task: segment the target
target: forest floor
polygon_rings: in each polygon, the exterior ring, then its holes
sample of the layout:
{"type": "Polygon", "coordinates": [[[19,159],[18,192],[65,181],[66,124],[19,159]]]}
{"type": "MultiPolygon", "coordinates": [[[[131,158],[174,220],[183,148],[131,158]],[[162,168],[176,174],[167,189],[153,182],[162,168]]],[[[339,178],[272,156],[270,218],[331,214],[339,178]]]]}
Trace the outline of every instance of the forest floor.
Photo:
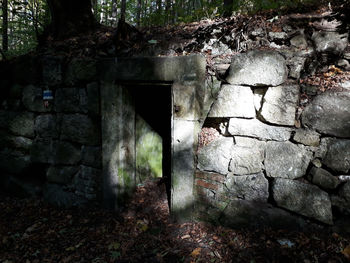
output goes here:
{"type": "Polygon", "coordinates": [[[137,187],[135,194],[125,210],[119,214],[107,211],[97,207],[91,207],[84,209],[59,209],[51,206],[37,199],[20,199],[0,197],[0,263],[23,262],[27,263],[42,262],[194,262],[300,262],[306,263],[311,262],[349,262],[350,256],[350,238],[337,233],[321,232],[315,233],[293,232],[284,230],[260,229],[253,230],[245,229],[233,229],[197,222],[178,224],[170,220],[165,188],[161,181],[151,181],[137,187]]]}

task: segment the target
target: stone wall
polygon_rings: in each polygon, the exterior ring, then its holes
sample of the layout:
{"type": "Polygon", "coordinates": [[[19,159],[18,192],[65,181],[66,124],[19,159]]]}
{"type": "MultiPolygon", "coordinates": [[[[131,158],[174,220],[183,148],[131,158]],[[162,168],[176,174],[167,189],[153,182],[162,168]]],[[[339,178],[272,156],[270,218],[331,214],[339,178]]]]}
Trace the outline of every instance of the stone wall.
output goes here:
{"type": "MultiPolygon", "coordinates": [[[[328,66],[343,60],[344,67],[350,63],[346,60],[350,53],[344,51],[348,43],[348,35],[343,35],[336,32],[315,32],[310,39],[302,33],[289,37],[285,31],[283,42],[290,45],[265,51],[254,50],[233,56],[218,90],[217,98],[212,105],[199,138],[199,146],[197,154],[197,170],[195,176],[196,204],[195,209],[196,217],[218,223],[233,226],[257,226],[266,225],[302,228],[306,222],[315,222],[330,225],[343,216],[350,216],[350,200],[349,196],[350,178],[350,98],[349,81],[340,82],[341,90],[321,92],[318,87],[300,84],[300,75],[314,74],[316,67],[328,69],[328,66]],[[307,101],[301,101],[307,96],[307,101]]],[[[228,67],[224,65],[216,64],[217,69],[228,67]]]]}
{"type": "MultiPolygon", "coordinates": [[[[211,76],[211,67],[205,72],[205,59],[201,56],[109,59],[101,62],[99,74],[95,60],[54,56],[35,57],[25,56],[3,69],[0,82],[5,91],[2,95],[0,113],[0,186],[10,192],[43,195],[46,200],[61,206],[81,205],[102,200],[102,195],[109,191],[113,199],[121,191],[106,179],[103,190],[103,166],[107,175],[117,177],[121,170],[115,164],[122,161],[125,141],[134,150],[135,137],[120,120],[127,120],[130,125],[135,124],[126,113],[135,117],[132,100],[116,109],[118,98],[123,101],[116,91],[126,96],[126,82],[171,84],[172,124],[169,141],[171,145],[171,205],[178,218],[187,218],[193,214],[197,218],[232,226],[270,225],[280,227],[292,226],[303,227],[308,221],[331,225],[341,217],[350,216],[350,81],[341,82],[342,90],[321,92],[317,86],[309,86],[300,82],[300,77],[315,73],[317,69],[336,63],[349,71],[348,36],[334,32],[316,32],[308,36],[302,31],[289,32],[286,26],[286,32],[270,32],[268,36],[271,43],[269,50],[255,50],[235,55],[231,52],[216,50],[224,59],[218,57],[211,60],[219,78],[211,76]],[[45,89],[53,90],[53,99],[45,108],[42,95],[45,89]],[[116,125],[121,129],[116,137],[116,125]],[[275,43],[287,44],[279,46],[275,43]]],[[[257,31],[246,41],[257,41],[262,33],[257,31]]],[[[129,180],[117,178],[118,183],[129,180]]]]}
{"type": "Polygon", "coordinates": [[[97,200],[101,194],[101,153],[99,84],[96,76],[96,63],[92,60],[74,59],[68,62],[64,57],[45,56],[41,59],[25,56],[11,65],[6,71],[10,74],[2,77],[7,80],[3,87],[8,89],[8,94],[2,101],[0,113],[0,120],[1,144],[0,155],[1,185],[6,191],[36,195],[43,195],[46,200],[61,206],[83,205],[88,201],[97,200]],[[48,89],[53,92],[53,99],[46,108],[43,99],[43,91],[48,89]],[[25,64],[29,68],[22,68],[25,64]]]}

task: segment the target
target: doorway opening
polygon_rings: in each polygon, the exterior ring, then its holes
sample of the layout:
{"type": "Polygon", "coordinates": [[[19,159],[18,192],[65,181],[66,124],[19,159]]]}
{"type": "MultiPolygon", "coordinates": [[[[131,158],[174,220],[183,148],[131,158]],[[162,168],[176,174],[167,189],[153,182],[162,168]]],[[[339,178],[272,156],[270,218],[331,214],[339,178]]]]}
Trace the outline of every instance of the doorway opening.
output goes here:
{"type": "Polygon", "coordinates": [[[171,173],[171,143],[172,111],[171,84],[139,84],[137,85],[126,85],[127,89],[130,91],[135,109],[135,175],[137,184],[151,178],[162,177],[166,185],[167,193],[169,203],[170,195],[171,173]]]}

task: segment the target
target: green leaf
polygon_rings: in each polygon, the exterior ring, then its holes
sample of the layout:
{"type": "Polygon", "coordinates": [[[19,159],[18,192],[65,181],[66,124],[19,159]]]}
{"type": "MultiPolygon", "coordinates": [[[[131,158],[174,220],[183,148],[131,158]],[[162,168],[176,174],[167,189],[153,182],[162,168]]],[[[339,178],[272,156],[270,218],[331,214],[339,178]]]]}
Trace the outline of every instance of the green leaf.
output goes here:
{"type": "Polygon", "coordinates": [[[114,260],[118,259],[121,255],[122,254],[118,251],[111,251],[111,258],[114,260]]]}
{"type": "Polygon", "coordinates": [[[120,243],[116,242],[114,242],[112,243],[108,246],[109,251],[110,250],[118,250],[120,247],[120,243]]]}

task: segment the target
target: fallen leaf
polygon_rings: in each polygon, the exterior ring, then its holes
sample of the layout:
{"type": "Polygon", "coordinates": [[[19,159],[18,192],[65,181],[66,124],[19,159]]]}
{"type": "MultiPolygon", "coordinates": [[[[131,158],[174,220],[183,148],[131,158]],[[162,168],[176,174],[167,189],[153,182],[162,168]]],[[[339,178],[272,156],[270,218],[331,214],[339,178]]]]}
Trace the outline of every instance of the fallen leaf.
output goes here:
{"type": "Polygon", "coordinates": [[[197,257],[201,252],[201,248],[197,248],[195,249],[191,252],[191,256],[193,257],[197,257]]]}
{"type": "Polygon", "coordinates": [[[350,245],[348,245],[342,252],[343,255],[348,259],[350,259],[350,245]]]}

